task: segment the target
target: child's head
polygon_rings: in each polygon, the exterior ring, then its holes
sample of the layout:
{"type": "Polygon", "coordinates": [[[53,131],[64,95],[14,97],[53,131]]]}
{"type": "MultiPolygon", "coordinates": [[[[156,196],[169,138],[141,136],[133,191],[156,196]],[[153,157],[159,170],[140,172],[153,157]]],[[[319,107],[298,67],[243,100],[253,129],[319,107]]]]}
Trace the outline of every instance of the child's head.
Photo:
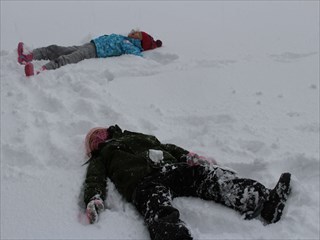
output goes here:
{"type": "Polygon", "coordinates": [[[91,156],[91,152],[98,149],[100,143],[105,142],[108,138],[108,130],[107,128],[99,127],[95,127],[97,128],[92,128],[87,134],[85,139],[85,143],[86,153],[89,157],[91,156]]]}
{"type": "Polygon", "coordinates": [[[140,31],[138,30],[136,30],[132,29],[130,33],[129,32],[128,37],[136,39],[142,40],[142,35],[140,31]]]}
{"type": "Polygon", "coordinates": [[[141,44],[144,51],[156,48],[162,46],[162,42],[161,40],[157,40],[155,41],[152,36],[145,32],[137,30],[131,30],[131,31],[128,35],[128,37],[141,40],[141,44]]]}

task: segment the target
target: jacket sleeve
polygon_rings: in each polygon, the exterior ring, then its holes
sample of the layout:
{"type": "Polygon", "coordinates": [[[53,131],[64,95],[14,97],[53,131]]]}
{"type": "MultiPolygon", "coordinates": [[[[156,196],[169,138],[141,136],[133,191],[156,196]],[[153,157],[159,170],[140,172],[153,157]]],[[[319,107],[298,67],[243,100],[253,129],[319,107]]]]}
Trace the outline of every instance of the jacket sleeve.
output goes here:
{"type": "Polygon", "coordinates": [[[164,150],[168,152],[174,157],[179,161],[177,162],[185,162],[186,160],[186,156],[190,152],[180,147],[173,144],[161,144],[161,148],[164,150]]]}
{"type": "Polygon", "coordinates": [[[122,46],[123,52],[126,54],[130,54],[138,56],[143,56],[140,49],[128,40],[124,40],[122,46]]]}
{"type": "Polygon", "coordinates": [[[188,151],[182,148],[172,144],[163,144],[161,145],[164,150],[168,152],[178,160],[178,162],[185,162],[189,165],[191,166],[200,165],[207,165],[209,164],[218,165],[216,160],[214,158],[210,157],[199,156],[198,154],[188,151]]]}
{"type": "Polygon", "coordinates": [[[107,179],[105,165],[103,161],[100,157],[96,157],[96,158],[91,159],[87,168],[86,178],[84,184],[84,201],[86,205],[89,203],[91,199],[97,195],[99,195],[103,201],[106,197],[106,187],[107,179]]]}

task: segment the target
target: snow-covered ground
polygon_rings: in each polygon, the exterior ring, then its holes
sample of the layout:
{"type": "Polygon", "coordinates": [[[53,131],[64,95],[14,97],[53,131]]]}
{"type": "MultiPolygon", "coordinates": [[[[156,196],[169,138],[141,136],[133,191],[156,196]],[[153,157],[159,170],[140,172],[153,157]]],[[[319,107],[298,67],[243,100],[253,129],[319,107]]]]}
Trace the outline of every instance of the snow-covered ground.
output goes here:
{"type": "MultiPolygon", "coordinates": [[[[150,239],[142,219],[131,204],[125,202],[111,184],[107,201],[108,209],[101,214],[100,221],[94,225],[87,225],[79,214],[79,195],[86,168],[81,165],[86,161],[83,144],[85,134],[92,127],[119,124],[122,128],[156,135],[163,142],[173,143],[203,155],[214,157],[220,164],[233,168],[242,176],[256,179],[272,189],[282,172],[288,171],[293,174],[292,191],[281,221],[276,224],[265,226],[258,220],[245,221],[234,211],[215,203],[193,198],[176,198],[174,202],[195,239],[319,239],[319,24],[319,1],[270,1],[158,2],[136,1],[130,2],[42,1],[1,1],[1,239],[150,239]],[[125,34],[137,26],[163,41],[163,48],[143,53],[145,57],[123,56],[115,58],[86,60],[76,65],[70,65],[29,78],[24,77],[23,67],[16,62],[15,47],[20,40],[32,47],[45,46],[54,43],[62,45],[81,44],[99,35],[111,33],[125,34]]],[[[35,62],[36,69],[45,62],[35,62]]]]}

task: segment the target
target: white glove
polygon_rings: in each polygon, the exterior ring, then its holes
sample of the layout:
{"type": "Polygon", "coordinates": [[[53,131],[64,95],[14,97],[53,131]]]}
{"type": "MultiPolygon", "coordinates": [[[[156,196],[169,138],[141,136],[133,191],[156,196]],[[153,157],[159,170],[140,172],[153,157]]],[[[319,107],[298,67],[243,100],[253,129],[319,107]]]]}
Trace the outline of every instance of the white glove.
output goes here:
{"type": "Polygon", "coordinates": [[[98,214],[100,214],[104,209],[104,204],[102,200],[98,194],[97,196],[93,197],[91,201],[87,204],[86,213],[87,216],[90,223],[92,224],[97,222],[98,220],[98,214]]]}

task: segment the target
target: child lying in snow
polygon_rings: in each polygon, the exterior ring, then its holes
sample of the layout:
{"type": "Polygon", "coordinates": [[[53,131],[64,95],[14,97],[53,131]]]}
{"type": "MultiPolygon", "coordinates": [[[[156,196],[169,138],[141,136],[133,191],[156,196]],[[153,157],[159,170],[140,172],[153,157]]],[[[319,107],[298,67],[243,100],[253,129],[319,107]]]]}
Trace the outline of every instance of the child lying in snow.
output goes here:
{"type": "Polygon", "coordinates": [[[104,35],[94,39],[88,43],[81,46],[61,47],[63,46],[51,45],[47,47],[34,49],[33,51],[29,52],[25,49],[24,44],[20,42],[17,49],[18,55],[18,62],[21,64],[25,64],[25,72],[26,76],[30,76],[34,75],[32,60],[50,60],[50,62],[44,65],[37,73],[37,74],[45,70],[50,70],[58,68],[67,64],[77,63],[85,59],[96,58],[103,58],[115,56],[119,56],[125,54],[131,54],[139,56],[142,56],[141,52],[163,46],[161,40],[154,41],[154,40],[150,35],[145,32],[136,30],[132,30],[127,37],[118,34],[104,35]]]}
{"type": "Polygon", "coordinates": [[[85,140],[87,154],[90,158],[84,185],[84,201],[87,207],[86,212],[90,223],[98,222],[98,217],[104,208],[104,201],[106,197],[106,177],[110,178],[120,193],[127,201],[132,202],[144,219],[152,239],[166,240],[187,239],[192,239],[190,233],[184,224],[179,218],[179,211],[171,205],[172,198],[182,196],[191,196],[214,201],[236,210],[248,220],[259,216],[265,223],[274,223],[280,220],[286,201],[290,192],[290,173],[283,173],[274,189],[268,189],[260,183],[250,179],[238,178],[235,173],[231,170],[220,167],[214,160],[209,164],[206,159],[172,144],[163,144],[154,136],[128,131],[122,131],[118,125],[106,128],[94,128],[89,131],[85,140]]]}

